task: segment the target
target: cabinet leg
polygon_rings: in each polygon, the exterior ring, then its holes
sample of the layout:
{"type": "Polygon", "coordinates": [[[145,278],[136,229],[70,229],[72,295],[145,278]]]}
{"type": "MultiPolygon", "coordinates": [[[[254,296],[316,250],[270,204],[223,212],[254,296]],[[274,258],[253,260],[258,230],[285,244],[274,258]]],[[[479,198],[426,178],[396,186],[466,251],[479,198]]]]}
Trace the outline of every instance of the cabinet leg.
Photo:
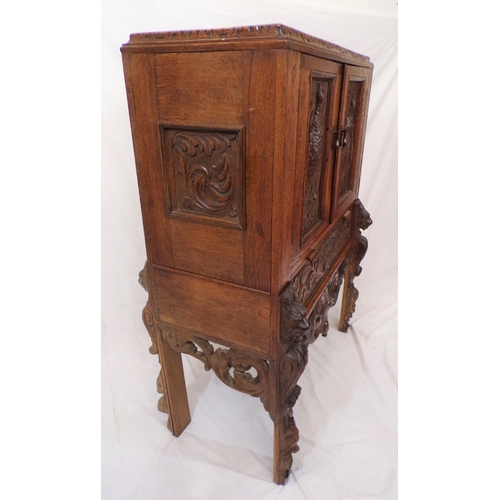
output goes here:
{"type": "MultiPolygon", "coordinates": [[[[299,450],[298,442],[299,438],[299,431],[296,425],[293,416],[292,404],[290,407],[283,405],[278,409],[274,425],[274,466],[273,479],[276,484],[284,484],[290,472],[293,461],[292,454],[299,450]]],[[[296,384],[294,395],[295,401],[300,393],[300,387],[296,384]]]]}
{"type": "Polygon", "coordinates": [[[167,414],[169,414],[168,427],[175,436],[179,436],[190,422],[191,418],[189,408],[182,363],[181,354],[172,349],[168,343],[162,339],[159,329],[156,327],[151,309],[148,302],[143,312],[143,321],[151,337],[153,343],[150,349],[151,354],[158,354],[161,367],[160,373],[157,380],[157,390],[162,395],[158,403],[158,410],[167,414]]]}
{"type": "Polygon", "coordinates": [[[291,283],[282,293],[280,297],[280,342],[276,367],[277,390],[276,395],[276,407],[272,415],[275,426],[274,435],[274,481],[278,484],[283,484],[290,472],[293,460],[292,454],[298,451],[299,432],[293,417],[293,408],[301,391],[300,387],[297,383],[307,364],[309,339],[314,333],[306,316],[306,311],[291,283]]]}
{"type": "MultiPolygon", "coordinates": [[[[151,338],[152,344],[149,350],[151,354],[158,354],[161,368],[157,381],[157,390],[162,395],[158,402],[158,410],[169,415],[167,427],[170,429],[174,436],[178,437],[191,421],[183,368],[182,363],[181,354],[172,349],[168,343],[162,338],[160,329],[155,322],[152,308],[149,300],[144,308],[142,316],[144,324],[151,338]]],[[[139,275],[139,282],[148,292],[147,281],[147,263],[139,275]]]]}
{"type": "Polygon", "coordinates": [[[177,438],[185,429],[191,420],[182,362],[181,354],[175,351],[163,339],[159,339],[159,353],[160,363],[162,367],[159,378],[163,395],[159,402],[158,408],[161,412],[165,410],[160,406],[163,399],[167,402],[164,406],[169,415],[168,427],[177,438]]]}
{"type": "Polygon", "coordinates": [[[344,278],[344,285],[339,324],[339,331],[343,332],[347,332],[350,320],[355,310],[355,306],[359,293],[355,287],[353,282],[355,277],[353,268],[355,264],[352,260],[346,268],[344,278]]]}

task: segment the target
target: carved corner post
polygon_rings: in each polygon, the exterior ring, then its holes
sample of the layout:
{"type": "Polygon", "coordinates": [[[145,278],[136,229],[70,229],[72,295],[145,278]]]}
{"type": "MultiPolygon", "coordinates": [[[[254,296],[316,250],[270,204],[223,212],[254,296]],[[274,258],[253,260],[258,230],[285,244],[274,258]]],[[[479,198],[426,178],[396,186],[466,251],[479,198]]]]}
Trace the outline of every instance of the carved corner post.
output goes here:
{"type": "Polygon", "coordinates": [[[355,287],[353,282],[355,277],[359,276],[362,270],[360,263],[366,253],[368,246],[368,240],[361,233],[361,229],[366,230],[372,223],[370,215],[358,198],[353,204],[353,228],[355,237],[350,256],[348,258],[348,263],[345,273],[345,283],[340,314],[339,331],[343,332],[347,332],[349,321],[355,310],[355,306],[359,293],[355,287]]]}
{"type": "MultiPolygon", "coordinates": [[[[151,354],[158,354],[161,367],[157,382],[157,390],[162,395],[158,403],[158,410],[169,415],[167,426],[177,438],[191,421],[181,357],[180,353],[175,351],[162,337],[161,330],[155,319],[150,294],[142,315],[144,323],[151,338],[152,344],[149,350],[151,354]]],[[[148,262],[139,274],[139,282],[149,294],[148,283],[148,262]]]]}
{"type": "Polygon", "coordinates": [[[308,316],[305,306],[299,298],[301,290],[297,292],[296,287],[297,282],[291,281],[280,295],[280,343],[278,351],[277,374],[277,392],[276,397],[277,405],[273,419],[275,423],[274,444],[274,481],[279,484],[283,484],[288,476],[293,462],[292,454],[298,451],[299,432],[293,417],[293,408],[302,390],[297,383],[308,362],[308,345],[314,342],[320,334],[326,336],[329,328],[328,317],[328,311],[336,303],[342,283],[346,264],[342,263],[330,279],[308,316]]]}

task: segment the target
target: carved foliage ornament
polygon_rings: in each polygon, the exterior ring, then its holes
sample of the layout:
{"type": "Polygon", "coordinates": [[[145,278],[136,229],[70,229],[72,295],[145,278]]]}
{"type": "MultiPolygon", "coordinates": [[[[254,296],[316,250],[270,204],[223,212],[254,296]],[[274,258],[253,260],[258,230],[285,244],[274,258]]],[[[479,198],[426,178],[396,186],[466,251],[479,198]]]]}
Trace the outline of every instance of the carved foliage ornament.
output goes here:
{"type": "Polygon", "coordinates": [[[334,227],[332,231],[321,244],[320,248],[315,251],[315,256],[307,259],[294,276],[291,281],[293,287],[300,301],[306,305],[313,294],[325,276],[332,267],[343,249],[351,237],[351,220],[350,213],[347,213],[339,224],[334,227]]]}
{"type": "Polygon", "coordinates": [[[170,130],[166,133],[168,138],[166,147],[171,151],[172,164],[167,163],[167,174],[173,182],[169,183],[172,189],[171,202],[174,214],[189,214],[213,217],[231,224],[241,225],[242,221],[243,197],[243,161],[241,155],[241,132],[182,130],[170,130]]]}
{"type": "Polygon", "coordinates": [[[321,175],[323,168],[323,164],[325,144],[326,114],[326,107],[328,99],[329,87],[328,81],[312,79],[312,105],[309,132],[308,159],[308,165],[306,173],[304,201],[304,210],[302,232],[303,236],[307,234],[316,224],[320,220],[321,202],[321,175]]]}
{"type": "Polygon", "coordinates": [[[266,410],[270,412],[271,406],[269,386],[269,363],[250,354],[232,349],[214,348],[210,342],[189,332],[181,331],[174,326],[166,325],[161,328],[162,338],[175,350],[192,356],[203,362],[207,371],[212,369],[219,379],[230,387],[246,394],[260,398],[266,410]],[[250,373],[251,368],[255,370],[256,375],[250,373]]]}

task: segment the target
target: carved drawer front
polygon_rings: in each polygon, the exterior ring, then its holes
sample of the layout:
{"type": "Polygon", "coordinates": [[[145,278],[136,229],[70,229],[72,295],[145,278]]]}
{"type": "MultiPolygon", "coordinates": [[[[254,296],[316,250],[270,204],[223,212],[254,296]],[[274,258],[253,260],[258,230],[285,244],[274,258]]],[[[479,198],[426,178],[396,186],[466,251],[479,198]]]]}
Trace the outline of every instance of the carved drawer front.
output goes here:
{"type": "Polygon", "coordinates": [[[307,306],[310,301],[317,295],[326,284],[329,278],[335,269],[340,263],[340,258],[344,255],[352,234],[352,219],[351,212],[349,209],[343,216],[339,222],[333,226],[321,240],[310,249],[305,258],[293,275],[291,281],[293,287],[301,303],[307,306]]]}
{"type": "Polygon", "coordinates": [[[270,297],[267,293],[191,274],[168,269],[154,268],[154,276],[157,299],[156,303],[158,318],[165,327],[180,334],[184,331],[192,333],[227,346],[248,350],[267,356],[270,351],[270,297]]]}

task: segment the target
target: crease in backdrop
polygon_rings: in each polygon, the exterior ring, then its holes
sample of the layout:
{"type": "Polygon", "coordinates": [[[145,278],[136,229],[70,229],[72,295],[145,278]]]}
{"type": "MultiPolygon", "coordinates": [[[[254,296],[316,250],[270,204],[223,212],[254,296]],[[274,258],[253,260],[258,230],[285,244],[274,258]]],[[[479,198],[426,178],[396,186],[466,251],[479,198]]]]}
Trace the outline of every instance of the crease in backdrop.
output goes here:
{"type": "Polygon", "coordinates": [[[236,499],[397,499],[397,16],[356,12],[326,7],[326,0],[306,6],[297,1],[163,1],[104,0],[102,7],[102,499],[214,499],[229,495],[236,499]],[[272,423],[259,400],[227,388],[197,360],[183,356],[192,420],[180,438],[173,438],[166,427],[167,416],[157,411],[155,383],[159,370],[158,358],[149,354],[150,339],[141,321],[141,311],[148,297],[136,281],[146,257],[120,49],[132,32],[225,27],[268,23],[281,23],[368,55],[375,64],[366,135],[360,197],[375,223],[365,232],[370,244],[361,275],[355,282],[360,294],[351,327],[346,335],[337,331],[338,305],[330,311],[330,333],[310,347],[308,365],[299,382],[303,390],[293,410],[300,431],[299,452],[294,455],[293,471],[284,488],[272,483],[272,423]]]}

